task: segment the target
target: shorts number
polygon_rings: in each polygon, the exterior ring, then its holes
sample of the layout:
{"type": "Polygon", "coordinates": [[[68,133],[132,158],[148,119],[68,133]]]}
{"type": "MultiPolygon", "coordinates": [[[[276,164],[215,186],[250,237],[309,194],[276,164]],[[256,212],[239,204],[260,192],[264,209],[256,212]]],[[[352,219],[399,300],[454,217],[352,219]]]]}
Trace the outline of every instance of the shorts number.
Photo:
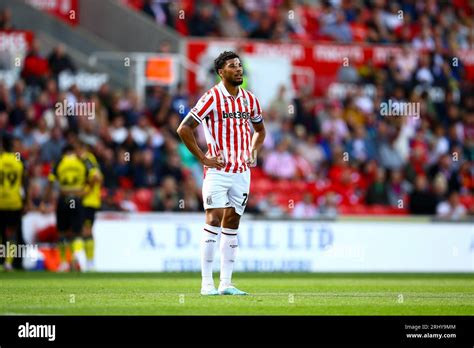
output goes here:
{"type": "Polygon", "coordinates": [[[248,196],[248,194],[246,193],[243,194],[244,198],[244,199],[241,205],[244,206],[247,204],[248,196]]]}

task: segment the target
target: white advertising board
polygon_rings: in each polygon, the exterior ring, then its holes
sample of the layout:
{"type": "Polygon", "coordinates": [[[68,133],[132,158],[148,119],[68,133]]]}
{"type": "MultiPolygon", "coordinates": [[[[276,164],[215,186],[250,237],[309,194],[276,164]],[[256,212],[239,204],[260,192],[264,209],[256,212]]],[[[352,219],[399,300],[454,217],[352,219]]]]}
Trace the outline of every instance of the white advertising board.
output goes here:
{"type": "MultiPolygon", "coordinates": [[[[364,222],[316,222],[247,220],[242,222],[239,232],[239,251],[235,267],[236,271],[375,272],[474,272],[474,229],[472,225],[463,223],[364,222]]],[[[94,227],[94,235],[96,242],[96,267],[98,271],[196,271],[200,270],[199,245],[203,225],[202,216],[191,217],[178,214],[149,214],[147,218],[132,215],[119,219],[98,219],[94,227]]],[[[218,251],[214,268],[218,270],[218,251]]]]}

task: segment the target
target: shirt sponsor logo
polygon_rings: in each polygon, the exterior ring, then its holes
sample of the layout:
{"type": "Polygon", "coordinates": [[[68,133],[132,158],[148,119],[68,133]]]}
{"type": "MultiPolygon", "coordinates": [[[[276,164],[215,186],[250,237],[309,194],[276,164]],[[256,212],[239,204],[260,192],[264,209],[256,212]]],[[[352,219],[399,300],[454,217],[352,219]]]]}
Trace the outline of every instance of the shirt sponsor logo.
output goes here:
{"type": "Polygon", "coordinates": [[[248,112],[239,112],[241,111],[233,112],[228,112],[223,111],[222,114],[224,119],[230,118],[241,119],[249,119],[250,117],[250,113],[248,112]]]}

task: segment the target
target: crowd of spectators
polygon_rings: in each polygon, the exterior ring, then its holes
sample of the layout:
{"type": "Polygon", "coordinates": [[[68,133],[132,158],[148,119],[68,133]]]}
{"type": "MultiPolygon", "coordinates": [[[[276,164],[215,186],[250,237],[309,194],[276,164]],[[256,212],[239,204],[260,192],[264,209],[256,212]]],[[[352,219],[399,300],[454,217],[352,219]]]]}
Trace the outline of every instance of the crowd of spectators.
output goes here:
{"type": "MultiPolygon", "coordinates": [[[[472,44],[472,12],[469,7],[443,6],[429,0],[422,6],[414,1],[395,2],[385,6],[383,1],[357,6],[342,0],[339,7],[323,2],[316,8],[295,2],[268,1],[269,16],[262,16],[255,1],[221,1],[219,6],[196,6],[196,13],[191,17],[189,30],[203,30],[193,35],[210,35],[214,32],[202,27],[211,26],[211,20],[202,21],[194,16],[210,16],[216,20],[215,34],[223,34],[215,9],[221,9],[220,15],[239,18],[232,33],[257,38],[264,38],[263,32],[277,33],[276,17],[283,21],[288,5],[300,14],[308,7],[318,13],[319,29],[311,34],[302,23],[289,25],[285,22],[283,33],[303,34],[312,39],[320,39],[322,29],[340,21],[350,26],[367,24],[366,33],[361,36],[372,42],[398,41],[397,22],[386,13],[401,8],[419,30],[410,29],[411,37],[403,37],[403,42],[424,46],[432,37],[435,45],[417,57],[406,54],[389,59],[385,66],[377,69],[371,62],[340,76],[352,76],[359,86],[342,100],[328,98],[318,99],[304,90],[298,90],[292,98],[283,85],[264,113],[267,136],[258,160],[259,166],[253,171],[252,190],[247,208],[249,212],[273,217],[290,216],[304,218],[317,216],[334,217],[348,207],[390,207],[405,213],[440,216],[455,219],[474,213],[474,85],[463,77],[462,63],[452,67],[448,44],[452,38],[460,46],[472,44]],[[420,113],[401,117],[380,116],[380,104],[389,101],[419,103],[420,113]],[[442,101],[433,99],[427,91],[432,85],[441,88],[445,95],[442,101]],[[363,86],[368,83],[375,85],[373,96],[365,95],[363,86]],[[367,12],[374,17],[370,23],[366,22],[367,12]],[[422,32],[426,41],[416,39],[422,32]],[[436,28],[449,30],[449,36],[436,28]],[[270,23],[258,22],[265,17],[270,23]]],[[[135,92],[114,90],[106,83],[95,93],[83,93],[75,85],[66,91],[58,90],[57,75],[64,70],[76,71],[75,65],[63,47],[58,47],[47,57],[42,57],[35,41],[22,64],[21,76],[10,89],[0,80],[0,136],[9,132],[15,136],[14,146],[26,163],[34,209],[38,207],[50,168],[60,158],[62,146],[76,135],[93,149],[105,177],[103,210],[201,211],[202,167],[181,142],[176,132],[179,123],[200,96],[188,94],[183,84],[173,93],[161,86],[149,88],[142,107],[135,92]],[[94,105],[94,117],[56,115],[56,103],[65,101],[69,103],[84,102],[94,105]]],[[[173,7],[171,3],[159,1],[159,8],[173,7]]],[[[198,142],[204,147],[205,141],[201,131],[198,142]]],[[[164,10],[164,20],[168,22],[170,10],[164,10]]],[[[347,32],[353,41],[356,36],[352,29],[347,32]]],[[[398,31],[407,35],[405,26],[398,31]]]]}
{"type": "Polygon", "coordinates": [[[474,11],[474,6],[471,2],[463,0],[445,1],[429,0],[425,1],[405,0],[392,1],[384,0],[367,1],[333,0],[203,0],[199,1],[189,0],[127,0],[129,4],[153,18],[160,25],[166,25],[186,36],[267,39],[278,41],[311,40],[344,42],[393,43],[401,43],[412,42],[417,47],[433,48],[440,40],[447,40],[457,48],[474,48],[474,22],[472,18],[474,11]]]}

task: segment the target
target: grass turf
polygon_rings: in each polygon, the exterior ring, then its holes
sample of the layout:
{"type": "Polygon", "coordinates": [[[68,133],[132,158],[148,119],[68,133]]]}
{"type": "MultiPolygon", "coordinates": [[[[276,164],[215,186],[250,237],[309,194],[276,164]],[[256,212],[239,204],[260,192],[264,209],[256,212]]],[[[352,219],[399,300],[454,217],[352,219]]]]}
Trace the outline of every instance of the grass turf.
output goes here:
{"type": "Polygon", "coordinates": [[[222,296],[204,297],[199,295],[200,285],[200,275],[195,273],[71,273],[65,274],[16,272],[0,274],[0,315],[28,315],[33,314],[52,315],[474,315],[474,274],[341,274],[238,273],[233,277],[237,287],[249,292],[251,296],[222,296]]]}

